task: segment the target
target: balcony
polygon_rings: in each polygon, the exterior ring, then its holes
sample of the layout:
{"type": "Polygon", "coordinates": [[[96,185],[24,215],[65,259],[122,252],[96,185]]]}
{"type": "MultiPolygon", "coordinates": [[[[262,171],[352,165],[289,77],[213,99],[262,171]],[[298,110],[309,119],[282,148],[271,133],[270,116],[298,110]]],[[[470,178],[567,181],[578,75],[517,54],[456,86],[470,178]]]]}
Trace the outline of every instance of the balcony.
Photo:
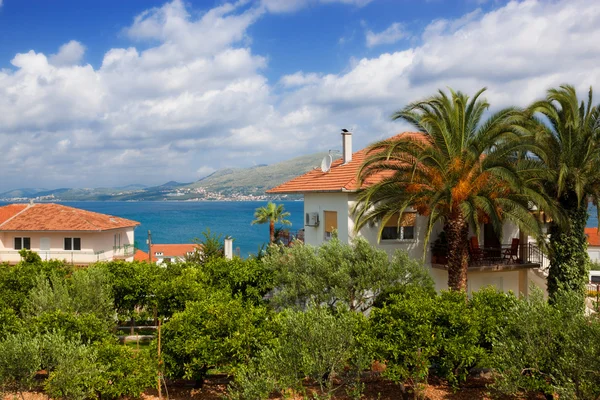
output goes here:
{"type": "Polygon", "coordinates": [[[124,245],[122,246],[114,246],[113,249],[113,256],[112,254],[113,259],[125,259],[130,257],[134,257],[135,249],[134,245],[124,245]]]}
{"type": "MultiPolygon", "coordinates": [[[[513,243],[511,244],[503,244],[492,247],[470,246],[469,257],[469,270],[474,271],[487,271],[545,267],[547,263],[545,256],[538,246],[533,243],[529,243],[519,244],[513,243]]],[[[432,267],[442,269],[447,269],[448,250],[447,246],[442,245],[432,246],[432,257],[431,261],[432,267]]]]}
{"type": "MultiPolygon", "coordinates": [[[[116,247],[111,250],[105,251],[68,250],[33,250],[45,261],[53,259],[56,260],[63,260],[68,263],[78,265],[86,265],[102,261],[110,261],[116,259],[125,259],[134,255],[135,249],[133,245],[124,245],[126,246],[116,247]]],[[[18,250],[0,250],[0,262],[6,262],[10,264],[15,264],[21,261],[21,257],[18,250]]]]}

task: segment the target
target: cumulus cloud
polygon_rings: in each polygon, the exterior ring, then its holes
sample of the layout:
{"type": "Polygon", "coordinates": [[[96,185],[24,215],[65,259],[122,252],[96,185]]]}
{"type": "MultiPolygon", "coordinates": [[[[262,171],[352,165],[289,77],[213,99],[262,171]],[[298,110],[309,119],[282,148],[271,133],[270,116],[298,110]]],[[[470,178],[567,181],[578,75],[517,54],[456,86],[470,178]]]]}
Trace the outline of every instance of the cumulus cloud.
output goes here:
{"type": "Polygon", "coordinates": [[[330,3],[339,3],[359,7],[363,7],[374,0],[282,0],[262,0],[261,3],[270,13],[286,13],[293,12],[306,7],[312,4],[313,5],[321,3],[325,4],[330,3]]]}
{"type": "Polygon", "coordinates": [[[383,31],[378,33],[375,33],[369,29],[366,33],[366,43],[368,47],[374,47],[380,45],[389,44],[393,44],[404,38],[406,38],[408,35],[401,23],[394,23],[383,31]]]}
{"type": "Polygon", "coordinates": [[[50,55],[49,60],[50,64],[60,67],[61,66],[67,66],[76,65],[80,63],[85,52],[85,47],[79,41],[72,40],[67,43],[62,45],[59,49],[58,53],[50,55]]]}
{"type": "Polygon", "coordinates": [[[130,47],[107,49],[100,66],[82,65],[83,44],[70,41],[50,57],[34,50],[12,56],[12,68],[0,69],[0,134],[2,180],[0,190],[26,186],[115,186],[132,183],[154,184],[170,180],[191,181],[224,166],[245,166],[275,162],[301,154],[340,147],[340,127],[353,127],[356,149],[408,127],[389,120],[391,113],[409,102],[448,86],[470,93],[484,86],[490,87],[486,95],[495,108],[511,104],[523,105],[544,95],[545,89],[568,81],[582,91],[600,80],[600,57],[595,46],[600,40],[600,9],[586,0],[514,1],[487,13],[476,11],[454,20],[435,20],[423,31],[418,44],[400,51],[380,53],[370,58],[351,60],[341,72],[325,74],[319,71],[297,71],[270,82],[265,75],[269,59],[253,52],[248,40],[248,29],[269,11],[265,4],[246,3],[224,4],[200,14],[176,0],[136,16],[125,32],[132,41],[130,47]]]}

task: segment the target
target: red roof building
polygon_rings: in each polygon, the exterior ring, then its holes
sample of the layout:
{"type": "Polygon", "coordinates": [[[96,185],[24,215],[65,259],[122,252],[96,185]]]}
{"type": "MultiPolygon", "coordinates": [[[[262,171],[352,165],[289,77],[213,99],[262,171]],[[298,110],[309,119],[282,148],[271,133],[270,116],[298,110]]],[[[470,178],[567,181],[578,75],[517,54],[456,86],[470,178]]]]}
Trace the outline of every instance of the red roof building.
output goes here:
{"type": "Polygon", "coordinates": [[[138,222],[115,216],[88,211],[53,203],[38,203],[34,204],[13,204],[0,207],[0,262],[14,263],[20,261],[19,250],[26,249],[38,252],[43,259],[64,259],[71,263],[84,265],[99,261],[118,259],[133,260],[134,228],[140,224],[138,222]]]}

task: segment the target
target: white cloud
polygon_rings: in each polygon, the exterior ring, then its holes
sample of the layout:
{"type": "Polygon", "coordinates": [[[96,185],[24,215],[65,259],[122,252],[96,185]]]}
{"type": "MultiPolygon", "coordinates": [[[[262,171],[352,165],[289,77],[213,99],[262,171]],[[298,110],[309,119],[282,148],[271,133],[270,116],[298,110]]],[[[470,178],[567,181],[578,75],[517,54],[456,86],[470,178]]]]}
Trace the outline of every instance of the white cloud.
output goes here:
{"type": "Polygon", "coordinates": [[[270,83],[264,72],[269,65],[266,56],[254,54],[247,40],[248,30],[268,9],[253,3],[221,6],[199,15],[177,0],[139,15],[125,32],[133,41],[144,41],[143,45],[108,49],[99,68],[81,64],[81,57],[61,48],[56,55],[72,54],[61,62],[35,50],[13,56],[11,69],[0,69],[0,139],[2,180],[0,190],[26,186],[114,186],[132,183],[160,183],[167,180],[190,181],[223,166],[243,166],[275,162],[301,154],[340,147],[339,128],[354,127],[356,149],[408,127],[389,120],[391,113],[410,102],[448,86],[470,93],[484,86],[490,87],[486,95],[495,108],[513,104],[523,105],[544,95],[547,88],[566,82],[575,84],[583,95],[588,86],[600,81],[600,57],[595,46],[600,40],[600,9],[586,0],[515,1],[488,13],[477,11],[454,20],[435,20],[423,31],[419,45],[396,52],[379,54],[371,58],[351,59],[343,71],[327,74],[317,71],[297,71],[270,83]]]}
{"type": "Polygon", "coordinates": [[[288,13],[296,11],[306,7],[320,3],[326,4],[331,3],[339,3],[359,7],[363,7],[374,0],[261,0],[261,4],[271,13],[288,13]]]}
{"type": "Polygon", "coordinates": [[[383,31],[378,33],[375,33],[369,29],[366,33],[366,42],[368,47],[374,47],[380,45],[388,44],[392,44],[402,39],[407,37],[408,35],[401,23],[394,23],[383,31]]]}
{"type": "Polygon", "coordinates": [[[76,65],[80,63],[83,56],[85,52],[85,47],[79,41],[72,40],[67,43],[62,45],[59,49],[58,53],[50,55],[49,60],[50,64],[57,66],[65,66],[76,65]]]}

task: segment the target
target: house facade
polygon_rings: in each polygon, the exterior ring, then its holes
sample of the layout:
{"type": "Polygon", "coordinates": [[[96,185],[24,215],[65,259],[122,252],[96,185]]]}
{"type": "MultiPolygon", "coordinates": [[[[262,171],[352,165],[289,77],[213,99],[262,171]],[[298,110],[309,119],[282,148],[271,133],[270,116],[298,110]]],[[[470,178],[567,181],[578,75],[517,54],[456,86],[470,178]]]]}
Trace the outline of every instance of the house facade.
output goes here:
{"type": "Polygon", "coordinates": [[[22,260],[18,252],[22,249],[34,250],[43,260],[58,259],[77,265],[87,265],[95,262],[119,259],[133,262],[134,250],[134,229],[140,222],[52,203],[32,203],[28,204],[11,204],[0,208],[0,262],[16,263],[22,260]]]}
{"type": "MultiPolygon", "coordinates": [[[[330,168],[326,159],[324,163],[325,169],[317,168],[266,192],[274,194],[302,194],[304,198],[305,223],[304,242],[317,247],[330,239],[335,231],[342,242],[350,242],[355,237],[362,237],[391,255],[398,249],[405,251],[415,259],[424,259],[438,290],[447,289],[447,268],[445,260],[447,251],[439,239],[443,229],[440,223],[434,227],[429,244],[424,243],[428,219],[409,209],[401,216],[395,216],[383,227],[381,239],[377,238],[381,227],[376,223],[369,224],[355,233],[355,218],[352,213],[358,193],[357,178],[359,169],[366,156],[366,149],[352,153],[352,135],[348,132],[343,132],[343,157],[331,162],[330,168]]],[[[498,238],[491,226],[481,226],[478,237],[472,229],[470,236],[477,249],[473,248],[478,257],[472,257],[468,273],[468,288],[470,292],[492,284],[501,290],[527,295],[532,283],[545,290],[545,276],[541,271],[544,261],[543,256],[533,241],[525,235],[512,223],[506,222],[503,226],[502,238],[498,238]]],[[[376,176],[364,183],[363,188],[375,182],[376,176]]]]}

